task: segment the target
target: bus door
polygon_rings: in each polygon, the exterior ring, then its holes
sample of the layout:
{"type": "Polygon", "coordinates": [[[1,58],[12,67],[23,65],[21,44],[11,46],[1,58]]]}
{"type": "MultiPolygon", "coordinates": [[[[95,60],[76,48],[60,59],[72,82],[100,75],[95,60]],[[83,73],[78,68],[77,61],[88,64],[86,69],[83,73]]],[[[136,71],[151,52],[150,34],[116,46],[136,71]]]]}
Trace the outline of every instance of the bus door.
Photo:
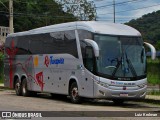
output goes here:
{"type": "Polygon", "coordinates": [[[85,54],[83,60],[83,61],[85,68],[86,69],[82,70],[83,74],[82,72],[82,86],[83,96],[89,97],[93,97],[93,86],[94,80],[93,82],[94,73],[93,75],[94,69],[94,54],[93,50],[91,46],[86,46],[85,49],[85,54]]]}

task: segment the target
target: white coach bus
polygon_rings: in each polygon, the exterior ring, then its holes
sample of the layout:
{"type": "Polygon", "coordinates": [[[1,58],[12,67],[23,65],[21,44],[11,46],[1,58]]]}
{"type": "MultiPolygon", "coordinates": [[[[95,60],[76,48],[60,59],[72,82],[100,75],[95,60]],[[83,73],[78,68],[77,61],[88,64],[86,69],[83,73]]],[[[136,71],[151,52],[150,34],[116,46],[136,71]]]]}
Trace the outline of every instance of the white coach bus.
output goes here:
{"type": "MultiPolygon", "coordinates": [[[[93,21],[83,21],[79,22],[72,22],[48,26],[27,31],[24,32],[14,33],[7,36],[5,44],[5,53],[4,68],[5,78],[4,83],[6,87],[14,88],[17,95],[29,96],[32,93],[45,92],[53,94],[60,94],[69,95],[73,103],[79,103],[82,98],[100,98],[113,100],[116,103],[121,103],[126,100],[131,99],[144,99],[146,94],[147,85],[146,70],[146,57],[143,40],[140,33],[133,28],[126,25],[93,21]]],[[[144,43],[151,48],[152,58],[155,59],[155,49],[150,43],[144,43]]]]}

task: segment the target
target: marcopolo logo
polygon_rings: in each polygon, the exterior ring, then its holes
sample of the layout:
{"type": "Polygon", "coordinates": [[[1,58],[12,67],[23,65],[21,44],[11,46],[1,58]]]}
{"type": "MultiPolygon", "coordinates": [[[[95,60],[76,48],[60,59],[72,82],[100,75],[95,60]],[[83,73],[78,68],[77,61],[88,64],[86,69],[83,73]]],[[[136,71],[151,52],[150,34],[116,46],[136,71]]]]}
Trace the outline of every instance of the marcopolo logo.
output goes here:
{"type": "Polygon", "coordinates": [[[49,56],[45,56],[45,60],[44,63],[48,68],[49,64],[51,65],[52,64],[64,64],[64,58],[54,59],[54,57],[53,56],[47,57],[49,56]]]}

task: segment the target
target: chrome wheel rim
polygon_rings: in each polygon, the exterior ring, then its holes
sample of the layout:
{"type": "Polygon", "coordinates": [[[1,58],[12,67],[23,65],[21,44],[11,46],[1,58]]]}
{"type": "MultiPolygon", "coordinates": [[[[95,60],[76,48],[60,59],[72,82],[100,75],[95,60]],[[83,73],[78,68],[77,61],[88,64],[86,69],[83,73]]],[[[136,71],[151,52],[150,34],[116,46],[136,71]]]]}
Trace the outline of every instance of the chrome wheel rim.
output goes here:
{"type": "Polygon", "coordinates": [[[76,87],[72,89],[72,97],[75,101],[77,99],[78,95],[78,87],[77,89],[76,87]]]}

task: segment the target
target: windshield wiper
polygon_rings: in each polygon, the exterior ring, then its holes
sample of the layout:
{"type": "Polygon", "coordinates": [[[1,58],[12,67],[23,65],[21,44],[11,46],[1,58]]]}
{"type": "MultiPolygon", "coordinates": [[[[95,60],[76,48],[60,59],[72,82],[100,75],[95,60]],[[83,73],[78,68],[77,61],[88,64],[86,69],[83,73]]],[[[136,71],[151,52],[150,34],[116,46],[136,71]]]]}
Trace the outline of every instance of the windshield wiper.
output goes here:
{"type": "MultiPolygon", "coordinates": [[[[128,66],[130,68],[131,72],[134,77],[137,77],[137,74],[131,62],[130,59],[128,59],[127,53],[125,52],[126,62],[127,62],[128,66]]],[[[118,69],[119,69],[120,65],[122,66],[124,63],[123,62],[124,62],[124,58],[122,58],[122,56],[121,56],[121,60],[118,60],[118,58],[117,58],[117,64],[116,67],[113,72],[113,71],[112,76],[114,79],[115,75],[118,69]],[[123,59],[123,60],[122,60],[123,59]]],[[[123,57],[124,57],[124,56],[123,57]]]]}
{"type": "Polygon", "coordinates": [[[125,51],[126,61],[127,63],[129,68],[131,69],[131,72],[133,76],[137,77],[137,74],[133,66],[131,60],[130,62],[130,58],[129,60],[126,52],[125,51]]]}
{"type": "Polygon", "coordinates": [[[117,71],[122,63],[122,56],[120,61],[119,59],[118,61],[118,57],[117,59],[117,63],[116,67],[113,72],[112,75],[113,79],[117,71]]]}

